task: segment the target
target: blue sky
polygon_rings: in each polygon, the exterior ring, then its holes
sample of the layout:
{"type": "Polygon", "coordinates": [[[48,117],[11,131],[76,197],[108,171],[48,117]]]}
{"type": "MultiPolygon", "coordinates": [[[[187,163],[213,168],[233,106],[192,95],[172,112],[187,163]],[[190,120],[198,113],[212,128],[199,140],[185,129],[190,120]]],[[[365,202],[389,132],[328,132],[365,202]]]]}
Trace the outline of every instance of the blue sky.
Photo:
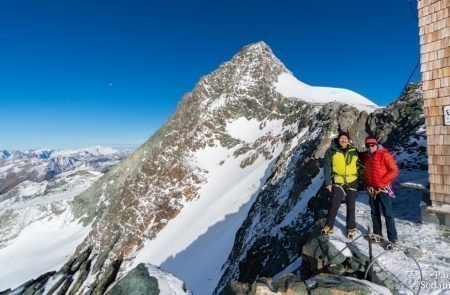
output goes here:
{"type": "MultiPolygon", "coordinates": [[[[312,85],[347,88],[360,93],[380,105],[385,105],[396,99],[419,58],[419,47],[417,21],[412,12],[416,13],[417,0],[411,0],[412,10],[408,0],[284,1],[245,0],[191,1],[157,1],[69,0],[61,1],[31,0],[1,0],[0,8],[0,149],[61,148],[74,148],[92,145],[111,146],[141,144],[168,119],[185,93],[191,90],[202,75],[208,74],[233,56],[244,45],[264,40],[299,80],[312,85]]],[[[415,73],[413,81],[420,80],[420,73],[415,73]]]]}

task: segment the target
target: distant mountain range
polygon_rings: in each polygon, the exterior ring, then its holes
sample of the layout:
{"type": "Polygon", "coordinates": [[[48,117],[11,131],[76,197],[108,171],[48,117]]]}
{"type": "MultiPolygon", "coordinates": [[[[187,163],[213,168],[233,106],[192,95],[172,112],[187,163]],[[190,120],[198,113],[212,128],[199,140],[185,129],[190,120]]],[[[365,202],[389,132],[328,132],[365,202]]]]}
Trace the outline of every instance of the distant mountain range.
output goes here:
{"type": "Polygon", "coordinates": [[[35,182],[48,181],[60,174],[65,172],[74,170],[82,166],[87,169],[104,173],[123,159],[130,153],[126,151],[118,151],[110,148],[100,147],[90,147],[83,149],[75,150],[57,151],[49,149],[45,149],[24,151],[10,151],[6,150],[0,151],[0,195],[4,194],[22,182],[27,180],[35,182]]]}

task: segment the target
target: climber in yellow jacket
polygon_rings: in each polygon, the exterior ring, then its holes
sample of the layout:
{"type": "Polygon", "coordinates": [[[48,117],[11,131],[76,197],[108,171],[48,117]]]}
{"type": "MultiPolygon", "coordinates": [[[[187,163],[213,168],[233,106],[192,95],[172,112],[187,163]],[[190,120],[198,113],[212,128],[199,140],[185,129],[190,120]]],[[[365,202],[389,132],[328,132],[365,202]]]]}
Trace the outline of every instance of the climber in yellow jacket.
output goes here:
{"type": "Polygon", "coordinates": [[[325,154],[324,163],[324,170],[325,184],[327,189],[331,194],[331,205],[329,210],[324,228],[322,230],[322,234],[326,235],[333,232],[333,228],[336,216],[340,205],[344,197],[347,205],[347,214],[346,218],[348,238],[354,239],[356,233],[355,210],[355,203],[358,185],[358,169],[357,165],[358,157],[358,151],[351,145],[349,133],[341,131],[336,139],[333,140],[331,146],[325,154]]]}

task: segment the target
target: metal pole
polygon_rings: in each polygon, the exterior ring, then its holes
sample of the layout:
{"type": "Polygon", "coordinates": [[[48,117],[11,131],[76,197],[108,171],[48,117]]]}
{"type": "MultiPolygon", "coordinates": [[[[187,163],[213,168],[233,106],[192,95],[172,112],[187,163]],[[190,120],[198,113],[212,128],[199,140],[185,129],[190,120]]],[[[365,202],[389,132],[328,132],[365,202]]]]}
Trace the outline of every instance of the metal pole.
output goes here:
{"type": "Polygon", "coordinates": [[[372,249],[371,230],[370,226],[368,226],[368,234],[369,252],[369,267],[370,265],[369,272],[369,281],[373,282],[373,269],[372,262],[373,258],[372,249]]]}

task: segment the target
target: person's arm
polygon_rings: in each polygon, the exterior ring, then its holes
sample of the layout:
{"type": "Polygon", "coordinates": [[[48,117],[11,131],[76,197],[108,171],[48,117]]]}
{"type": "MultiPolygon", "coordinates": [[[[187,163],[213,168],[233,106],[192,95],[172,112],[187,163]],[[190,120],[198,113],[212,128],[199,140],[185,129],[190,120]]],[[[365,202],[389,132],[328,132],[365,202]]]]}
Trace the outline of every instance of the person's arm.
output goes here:
{"type": "Polygon", "coordinates": [[[329,191],[331,191],[332,179],[331,165],[332,163],[332,152],[329,148],[325,154],[324,161],[324,171],[325,185],[329,191]]]}
{"type": "Polygon", "coordinates": [[[387,169],[387,172],[383,177],[381,181],[386,185],[390,183],[397,177],[399,173],[399,169],[395,162],[393,156],[388,152],[384,154],[384,163],[387,169]]]}

